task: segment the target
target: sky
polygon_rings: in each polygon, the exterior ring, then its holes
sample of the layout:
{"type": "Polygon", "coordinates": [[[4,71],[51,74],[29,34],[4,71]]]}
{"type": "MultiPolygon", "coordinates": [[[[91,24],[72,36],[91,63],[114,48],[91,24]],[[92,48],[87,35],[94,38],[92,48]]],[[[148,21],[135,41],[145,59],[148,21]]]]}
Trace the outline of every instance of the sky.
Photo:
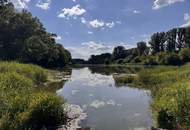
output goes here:
{"type": "Polygon", "coordinates": [[[142,41],[148,41],[151,35],[156,32],[166,31],[170,29],[175,27],[179,27],[190,26],[190,0],[11,0],[15,6],[18,10],[25,9],[31,12],[33,16],[37,16],[43,24],[47,31],[57,34],[56,41],[61,44],[67,49],[71,52],[73,58],[80,58],[87,59],[93,54],[97,54],[111,52],[115,46],[122,45],[129,48],[135,47],[137,42],[142,41]]]}

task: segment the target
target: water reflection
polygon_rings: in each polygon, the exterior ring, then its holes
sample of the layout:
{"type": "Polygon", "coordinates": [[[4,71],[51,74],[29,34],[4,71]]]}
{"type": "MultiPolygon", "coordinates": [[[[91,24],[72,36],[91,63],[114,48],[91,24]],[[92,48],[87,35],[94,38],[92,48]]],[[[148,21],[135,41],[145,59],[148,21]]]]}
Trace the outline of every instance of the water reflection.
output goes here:
{"type": "Polygon", "coordinates": [[[63,96],[71,104],[75,104],[80,106],[87,115],[88,117],[79,124],[83,127],[90,127],[94,130],[148,130],[151,125],[151,120],[150,116],[149,107],[150,96],[148,91],[140,90],[134,88],[130,88],[126,86],[125,87],[117,88],[114,81],[113,76],[114,73],[121,73],[125,72],[131,73],[136,71],[130,70],[121,70],[121,68],[115,68],[95,67],[87,67],[85,68],[81,68],[73,69],[71,77],[65,84],[62,88],[57,91],[58,95],[63,96]]]}

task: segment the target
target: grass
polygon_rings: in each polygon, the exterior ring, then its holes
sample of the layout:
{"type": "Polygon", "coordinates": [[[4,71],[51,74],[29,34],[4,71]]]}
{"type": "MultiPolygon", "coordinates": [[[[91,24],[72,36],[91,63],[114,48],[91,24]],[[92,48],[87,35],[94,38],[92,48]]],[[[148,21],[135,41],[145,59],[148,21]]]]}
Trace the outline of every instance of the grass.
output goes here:
{"type": "Polygon", "coordinates": [[[3,130],[17,130],[15,129],[24,130],[30,129],[34,130],[38,130],[44,127],[48,128],[49,127],[54,127],[58,125],[62,125],[66,123],[66,114],[63,108],[64,100],[56,95],[56,94],[45,91],[36,91],[35,86],[44,83],[48,80],[48,71],[38,66],[27,64],[22,64],[14,62],[0,62],[0,103],[1,101],[0,108],[0,129],[3,130]]]}
{"type": "Polygon", "coordinates": [[[145,69],[141,71],[137,74],[137,77],[135,81],[134,79],[134,84],[137,84],[143,88],[145,88],[151,90],[153,99],[152,104],[152,108],[153,116],[156,122],[155,123],[158,127],[170,129],[175,129],[176,126],[180,126],[184,130],[189,130],[190,128],[190,64],[189,64],[182,66],[178,67],[168,66],[160,66],[154,67],[150,69],[145,69]]]}

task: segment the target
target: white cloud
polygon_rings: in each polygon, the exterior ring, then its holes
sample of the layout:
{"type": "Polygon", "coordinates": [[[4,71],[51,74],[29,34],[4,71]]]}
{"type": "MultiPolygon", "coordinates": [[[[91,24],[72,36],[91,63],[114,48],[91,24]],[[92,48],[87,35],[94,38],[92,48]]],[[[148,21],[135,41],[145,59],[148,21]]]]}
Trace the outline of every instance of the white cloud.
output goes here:
{"type": "Polygon", "coordinates": [[[119,21],[116,21],[117,24],[121,24],[123,22],[119,21]]]}
{"type": "Polygon", "coordinates": [[[51,0],[39,0],[36,5],[38,7],[44,10],[48,10],[50,8],[51,0]]]}
{"type": "Polygon", "coordinates": [[[138,10],[133,10],[134,15],[135,14],[137,14],[142,13],[138,10]]]}
{"type": "Polygon", "coordinates": [[[14,4],[15,8],[20,9],[24,9],[28,7],[28,3],[32,0],[12,0],[10,1],[14,4]]]}
{"type": "Polygon", "coordinates": [[[110,23],[106,23],[106,26],[110,28],[113,28],[115,24],[116,23],[112,22],[110,23]]]}
{"type": "Polygon", "coordinates": [[[184,15],[184,20],[186,21],[190,20],[190,14],[186,13],[184,15]]]}
{"type": "Polygon", "coordinates": [[[160,9],[160,8],[168,6],[174,4],[178,2],[183,2],[186,0],[155,0],[153,5],[153,9],[156,9],[154,10],[159,9],[160,9]]]}
{"type": "Polygon", "coordinates": [[[67,8],[61,9],[63,10],[59,13],[58,17],[61,18],[68,18],[70,17],[77,18],[75,17],[80,16],[86,13],[86,10],[82,8],[81,9],[79,4],[75,6],[74,6],[71,8],[67,8]]]}
{"type": "Polygon", "coordinates": [[[83,43],[82,43],[80,47],[67,47],[67,48],[71,53],[73,58],[82,58],[87,60],[91,55],[96,55],[104,53],[111,53],[113,49],[113,46],[104,44],[104,43],[97,42],[91,41],[83,43]]]}
{"type": "Polygon", "coordinates": [[[99,28],[103,27],[105,23],[102,21],[96,19],[89,22],[89,23],[91,27],[95,28],[99,28]]]}
{"type": "Polygon", "coordinates": [[[97,28],[106,29],[104,27],[112,28],[116,25],[115,24],[112,20],[112,22],[107,22],[107,23],[102,20],[100,20],[94,19],[96,20],[89,21],[89,25],[93,28],[97,28]]]}
{"type": "Polygon", "coordinates": [[[186,13],[185,12],[184,17],[185,24],[184,24],[179,27],[186,27],[190,26],[190,14],[186,13]]]}
{"type": "Polygon", "coordinates": [[[54,37],[56,41],[57,40],[61,40],[62,38],[62,37],[58,35],[59,36],[54,37]]]}
{"type": "Polygon", "coordinates": [[[92,31],[88,31],[88,34],[93,34],[93,32],[92,31]]]}
{"type": "Polygon", "coordinates": [[[87,22],[85,18],[83,16],[81,19],[81,23],[86,24],[87,22]]]}
{"type": "MultiPolygon", "coordinates": [[[[106,43],[100,42],[90,41],[88,42],[82,43],[81,46],[77,47],[67,47],[67,48],[71,53],[73,58],[79,58],[86,59],[86,60],[92,55],[96,55],[104,53],[112,53],[113,49],[115,46],[116,45],[112,43],[106,43]]],[[[116,44],[117,45],[124,46],[126,48],[133,48],[134,46],[127,44],[121,42],[121,43],[116,44]]]]}

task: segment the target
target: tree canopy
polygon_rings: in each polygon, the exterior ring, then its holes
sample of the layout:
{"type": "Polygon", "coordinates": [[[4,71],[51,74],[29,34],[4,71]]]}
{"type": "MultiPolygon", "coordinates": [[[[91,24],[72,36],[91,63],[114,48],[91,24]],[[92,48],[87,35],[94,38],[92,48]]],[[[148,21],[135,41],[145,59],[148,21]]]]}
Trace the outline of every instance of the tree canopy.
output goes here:
{"type": "Polygon", "coordinates": [[[17,11],[14,7],[12,3],[7,0],[1,0],[0,3],[0,29],[0,60],[17,60],[21,62],[32,63],[40,65],[46,67],[62,67],[67,64],[71,61],[71,54],[60,44],[56,43],[55,39],[56,35],[51,33],[47,32],[43,25],[37,17],[33,17],[31,13],[25,10],[19,11],[17,11]]]}

